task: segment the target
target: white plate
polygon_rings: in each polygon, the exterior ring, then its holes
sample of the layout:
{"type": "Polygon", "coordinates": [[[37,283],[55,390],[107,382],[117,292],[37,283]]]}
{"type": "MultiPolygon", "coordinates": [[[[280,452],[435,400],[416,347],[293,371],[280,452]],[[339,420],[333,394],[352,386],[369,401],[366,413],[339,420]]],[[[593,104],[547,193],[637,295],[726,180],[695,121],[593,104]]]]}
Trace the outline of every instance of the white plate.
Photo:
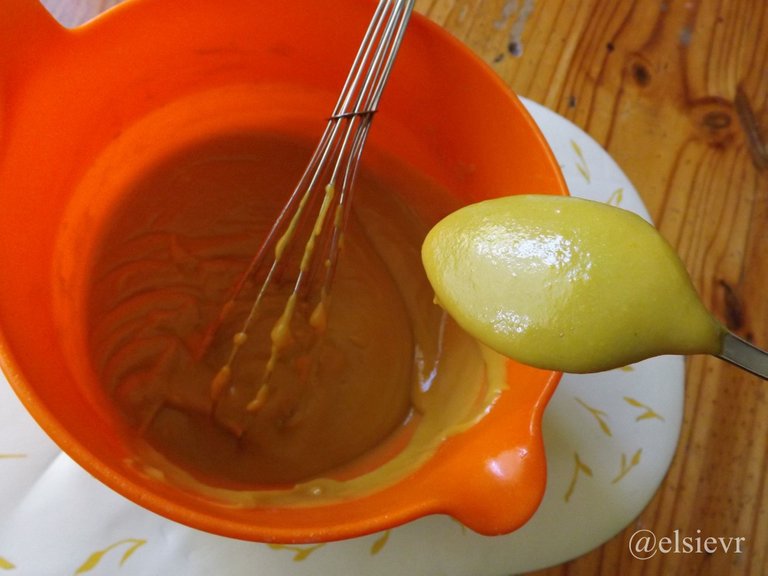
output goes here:
{"type": "MultiPolygon", "coordinates": [[[[364,574],[368,576],[396,574],[478,576],[505,575],[562,563],[597,547],[628,525],[644,508],[666,473],[678,440],[683,410],[683,360],[678,357],[662,357],[598,375],[564,376],[544,416],[544,434],[549,474],[544,502],[529,523],[513,534],[493,538],[477,536],[446,517],[429,517],[384,533],[333,544],[277,547],[227,539],[196,531],[154,515],[120,497],[92,478],[58,449],[37,427],[4,381],[0,381],[0,572],[27,574],[148,574],[182,573],[190,576],[213,574],[232,576],[364,574]]],[[[573,195],[616,204],[649,218],[635,189],[608,154],[584,132],[554,113],[526,100],[526,104],[552,146],[573,195]]]]}

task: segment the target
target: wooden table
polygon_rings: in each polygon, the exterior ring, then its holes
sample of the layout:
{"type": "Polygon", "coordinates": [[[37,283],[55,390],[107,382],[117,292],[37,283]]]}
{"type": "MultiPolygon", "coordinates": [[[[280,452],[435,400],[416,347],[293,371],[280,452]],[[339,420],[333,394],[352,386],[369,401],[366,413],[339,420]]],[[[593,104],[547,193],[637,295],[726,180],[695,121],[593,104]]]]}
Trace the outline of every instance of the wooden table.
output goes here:
{"type": "MultiPolygon", "coordinates": [[[[609,151],[636,186],[662,234],[678,249],[706,305],[734,332],[768,349],[768,89],[768,2],[760,0],[416,0],[417,10],[439,23],[475,50],[516,92],[554,110],[580,126],[609,151]]],[[[540,574],[768,574],[768,403],[765,383],[715,359],[695,356],[687,362],[686,405],[682,435],[674,462],[658,494],[636,522],[605,545],[583,557],[540,574]],[[743,553],[668,553],[640,562],[629,551],[630,536],[641,527],[659,536],[745,537],[743,553]]],[[[44,0],[54,14],[69,26],[85,20],[120,0],[44,0]]]]}

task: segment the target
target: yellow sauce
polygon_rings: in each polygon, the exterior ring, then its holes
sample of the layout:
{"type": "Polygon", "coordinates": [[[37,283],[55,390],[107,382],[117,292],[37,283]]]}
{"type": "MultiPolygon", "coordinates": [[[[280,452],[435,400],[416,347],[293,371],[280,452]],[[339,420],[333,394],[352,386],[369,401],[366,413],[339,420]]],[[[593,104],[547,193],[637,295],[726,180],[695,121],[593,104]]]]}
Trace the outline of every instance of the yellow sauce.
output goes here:
{"type": "Polygon", "coordinates": [[[422,247],[422,260],[439,302],[464,329],[498,352],[532,366],[577,373],[600,371],[625,365],[659,354],[718,353],[723,330],[702,305],[677,254],[651,225],[633,213],[602,203],[568,197],[520,195],[486,201],[461,209],[442,220],[429,233],[422,247]]]}
{"type": "Polygon", "coordinates": [[[457,326],[432,302],[432,290],[420,267],[419,249],[429,227],[457,205],[443,191],[400,168],[389,182],[362,173],[331,294],[308,300],[289,296],[305,253],[303,241],[269,290],[246,333],[241,329],[263,277],[257,274],[234,300],[231,293],[299,176],[309,152],[294,140],[248,134],[226,136],[197,144],[158,164],[133,186],[103,224],[88,274],[88,336],[94,373],[134,437],[140,458],[131,463],[149,475],[237,505],[259,502],[299,503],[372,489],[401,478],[431,454],[447,436],[476,422],[504,386],[504,358],[485,349],[457,326]]]}

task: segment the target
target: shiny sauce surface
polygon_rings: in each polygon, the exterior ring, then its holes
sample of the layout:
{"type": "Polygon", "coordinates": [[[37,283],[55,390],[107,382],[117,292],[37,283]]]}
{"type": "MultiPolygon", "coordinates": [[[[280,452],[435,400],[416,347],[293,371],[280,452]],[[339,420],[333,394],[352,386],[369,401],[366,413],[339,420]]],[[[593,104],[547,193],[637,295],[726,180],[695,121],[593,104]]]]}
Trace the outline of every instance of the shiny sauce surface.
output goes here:
{"type": "Polygon", "coordinates": [[[594,372],[622,366],[659,354],[717,353],[723,330],[701,303],[677,254],[651,225],[633,213],[606,204],[569,197],[522,195],[490,200],[462,208],[438,223],[430,232],[423,246],[423,261],[439,302],[464,329],[502,354],[534,366],[567,372],[594,372]]]}
{"type": "Polygon", "coordinates": [[[298,300],[284,348],[269,375],[270,397],[257,411],[247,409],[263,383],[265,366],[271,355],[271,332],[284,310],[298,267],[292,259],[270,287],[232,366],[231,378],[224,390],[213,394],[210,386],[226,361],[263,278],[258,273],[248,280],[221,322],[220,313],[299,177],[311,151],[298,142],[280,137],[234,134],[202,142],[165,159],[137,180],[102,227],[90,270],[87,303],[89,345],[94,372],[114,406],[141,446],[146,473],[184,484],[197,491],[242,504],[264,498],[291,498],[292,493],[317,494],[305,484],[322,479],[326,494],[384,484],[402,474],[436,448],[445,436],[477,420],[504,384],[502,358],[485,349],[450,320],[432,301],[433,293],[421,266],[419,249],[430,225],[456,207],[454,199],[405,170],[392,170],[390,180],[362,173],[321,333],[313,328],[311,317],[317,303],[298,300]],[[264,486],[275,490],[270,497],[258,492],[264,486]]]}

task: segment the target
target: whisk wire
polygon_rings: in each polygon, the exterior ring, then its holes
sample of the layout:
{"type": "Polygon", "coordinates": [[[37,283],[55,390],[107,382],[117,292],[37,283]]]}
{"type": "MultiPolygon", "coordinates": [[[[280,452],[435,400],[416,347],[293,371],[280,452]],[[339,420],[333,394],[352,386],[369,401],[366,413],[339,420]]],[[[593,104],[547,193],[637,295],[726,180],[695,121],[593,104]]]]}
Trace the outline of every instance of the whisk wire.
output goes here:
{"type": "Polygon", "coordinates": [[[268,253],[273,250],[272,262],[239,331],[235,335],[227,361],[214,378],[211,385],[211,394],[214,404],[230,384],[233,363],[247,336],[248,329],[257,316],[269,287],[272,283],[310,205],[316,202],[317,189],[327,176],[319,208],[302,255],[298,273],[282,314],[275,324],[271,334],[272,350],[254,399],[246,408],[252,411],[258,410],[268,398],[270,376],[281,351],[290,342],[290,325],[298,297],[321,265],[325,270],[317,305],[310,318],[310,323],[318,332],[324,329],[329,295],[350,211],[352,194],[362,154],[372,121],[401,44],[415,0],[380,0],[356,55],[332,114],[305,170],[254,257],[233,290],[204,346],[209,345],[213,335],[235,304],[236,299],[250,279],[263,265],[268,253]],[[319,265],[315,255],[319,243],[324,257],[319,265]],[[332,225],[326,224],[331,217],[332,225]]]}

